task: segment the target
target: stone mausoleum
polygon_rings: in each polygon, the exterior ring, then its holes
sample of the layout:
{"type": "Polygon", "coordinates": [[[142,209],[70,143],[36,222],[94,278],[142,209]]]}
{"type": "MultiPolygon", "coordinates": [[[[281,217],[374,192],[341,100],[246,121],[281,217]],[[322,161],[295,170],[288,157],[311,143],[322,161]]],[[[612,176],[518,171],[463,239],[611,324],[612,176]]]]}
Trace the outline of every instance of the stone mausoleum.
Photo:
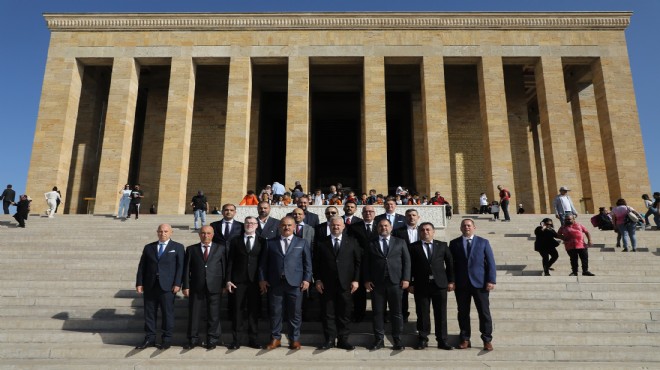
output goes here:
{"type": "Polygon", "coordinates": [[[307,191],[338,182],[363,192],[373,187],[384,194],[399,185],[430,195],[439,190],[462,214],[477,206],[480,192],[496,200],[498,183],[512,192],[512,204],[523,203],[528,212],[551,213],[551,201],[560,186],[568,186],[577,207],[588,213],[621,197],[638,200],[649,184],[624,31],[633,15],[628,12],[497,13],[421,13],[275,13],[241,14],[208,13],[146,14],[45,14],[51,36],[27,186],[28,194],[40,194],[57,185],[63,190],[65,213],[85,213],[92,201],[94,214],[116,213],[120,190],[126,183],[143,185],[145,210],[155,203],[160,214],[179,214],[189,211],[188,203],[199,188],[204,190],[212,205],[239,201],[248,189],[258,190],[276,180],[292,187],[297,179],[307,191]]]}

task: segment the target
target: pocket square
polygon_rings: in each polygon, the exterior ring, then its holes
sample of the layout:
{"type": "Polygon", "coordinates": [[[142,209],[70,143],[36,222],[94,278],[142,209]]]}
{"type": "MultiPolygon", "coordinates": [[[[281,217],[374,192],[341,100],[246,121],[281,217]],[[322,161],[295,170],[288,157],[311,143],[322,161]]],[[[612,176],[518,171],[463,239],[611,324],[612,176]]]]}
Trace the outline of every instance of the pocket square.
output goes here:
{"type": "Polygon", "coordinates": [[[292,249],[301,249],[304,247],[295,247],[292,249]]]}
{"type": "Polygon", "coordinates": [[[171,250],[167,253],[175,253],[176,251],[175,250],[171,250]]]}

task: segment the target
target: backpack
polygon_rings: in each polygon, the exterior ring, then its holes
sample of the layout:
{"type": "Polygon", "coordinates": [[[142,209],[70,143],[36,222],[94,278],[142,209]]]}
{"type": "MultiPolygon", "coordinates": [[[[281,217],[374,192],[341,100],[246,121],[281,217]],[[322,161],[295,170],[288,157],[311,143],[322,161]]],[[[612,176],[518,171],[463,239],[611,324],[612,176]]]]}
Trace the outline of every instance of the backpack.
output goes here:
{"type": "Polygon", "coordinates": [[[591,217],[590,221],[591,221],[592,226],[597,227],[599,226],[599,215],[594,215],[596,216],[591,217]]]}

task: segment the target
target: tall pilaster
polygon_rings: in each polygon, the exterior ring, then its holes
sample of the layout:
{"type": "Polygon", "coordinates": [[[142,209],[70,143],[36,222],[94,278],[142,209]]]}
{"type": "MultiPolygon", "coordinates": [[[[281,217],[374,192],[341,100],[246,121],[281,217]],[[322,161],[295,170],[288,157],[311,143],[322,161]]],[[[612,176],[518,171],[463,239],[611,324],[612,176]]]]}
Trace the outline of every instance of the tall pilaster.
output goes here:
{"type": "Polygon", "coordinates": [[[119,190],[123,189],[128,177],[130,163],[132,139],[139,83],[139,65],[133,58],[127,57],[114,59],[113,64],[106,117],[96,193],[95,214],[112,214],[117,212],[119,196],[119,190]]]}
{"type": "Polygon", "coordinates": [[[186,189],[188,178],[188,174],[195,86],[195,66],[191,57],[178,57],[172,59],[164,137],[158,198],[158,213],[163,214],[184,214],[186,205],[186,189]]]}
{"type": "Polygon", "coordinates": [[[597,111],[604,154],[605,163],[610,191],[610,204],[614,204],[619,197],[629,200],[635,199],[636,203],[629,203],[641,208],[640,194],[649,193],[650,185],[648,175],[648,169],[645,157],[632,79],[627,53],[624,45],[620,56],[614,57],[602,57],[592,64],[593,80],[597,111]]]}
{"type": "Polygon", "coordinates": [[[572,118],[570,114],[570,107],[566,100],[566,96],[562,62],[560,57],[550,56],[542,56],[536,64],[535,74],[542,140],[548,188],[548,196],[551,201],[557,193],[560,186],[566,186],[571,189],[571,196],[578,208],[577,202],[582,198],[581,186],[578,174],[578,162],[575,137],[572,118]]]}
{"type": "Polygon", "coordinates": [[[303,189],[309,189],[310,145],[310,137],[309,62],[309,58],[305,56],[290,56],[288,64],[287,122],[286,127],[285,187],[293,188],[296,181],[300,181],[303,189]]]}
{"type": "Polygon", "coordinates": [[[82,82],[83,67],[73,58],[53,57],[48,59],[44,79],[27,182],[25,192],[33,198],[38,199],[44,193],[51,190],[54,185],[63,188],[67,186],[69,175],[82,82]]]}
{"type": "Polygon", "coordinates": [[[231,57],[230,62],[228,88],[228,95],[223,164],[221,196],[221,203],[238,203],[245,194],[247,186],[251,105],[252,87],[252,67],[250,57],[231,57]]]}
{"type": "Polygon", "coordinates": [[[478,63],[478,76],[480,107],[483,137],[486,182],[487,186],[486,192],[489,199],[497,199],[499,192],[496,186],[501,185],[511,192],[513,198],[511,203],[515,203],[516,193],[513,172],[513,167],[509,129],[507,107],[502,58],[497,56],[483,56],[478,63]]]}
{"type": "Polygon", "coordinates": [[[419,162],[426,166],[426,180],[418,190],[424,194],[433,195],[437,190],[444,194],[452,194],[451,176],[450,161],[448,133],[448,126],[444,69],[444,61],[442,56],[423,57],[421,72],[421,88],[422,94],[424,146],[425,158],[419,162]]]}
{"type": "Polygon", "coordinates": [[[388,194],[387,140],[385,94],[385,72],[384,57],[366,56],[364,60],[363,112],[363,123],[361,128],[362,142],[361,152],[362,160],[362,190],[367,191],[375,188],[379,193],[388,194]]]}

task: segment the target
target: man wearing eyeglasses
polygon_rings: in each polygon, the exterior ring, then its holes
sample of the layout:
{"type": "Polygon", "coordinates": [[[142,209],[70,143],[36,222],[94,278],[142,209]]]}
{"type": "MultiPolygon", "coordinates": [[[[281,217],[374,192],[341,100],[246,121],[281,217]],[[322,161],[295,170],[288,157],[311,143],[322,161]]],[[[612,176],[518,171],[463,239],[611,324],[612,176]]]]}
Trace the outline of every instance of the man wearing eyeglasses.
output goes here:
{"type": "Polygon", "coordinates": [[[331,234],[330,226],[329,221],[332,217],[338,216],[338,209],[334,206],[330,206],[326,208],[325,213],[326,221],[320,224],[315,228],[315,232],[314,234],[315,238],[314,242],[316,244],[326,237],[331,234]]]}

